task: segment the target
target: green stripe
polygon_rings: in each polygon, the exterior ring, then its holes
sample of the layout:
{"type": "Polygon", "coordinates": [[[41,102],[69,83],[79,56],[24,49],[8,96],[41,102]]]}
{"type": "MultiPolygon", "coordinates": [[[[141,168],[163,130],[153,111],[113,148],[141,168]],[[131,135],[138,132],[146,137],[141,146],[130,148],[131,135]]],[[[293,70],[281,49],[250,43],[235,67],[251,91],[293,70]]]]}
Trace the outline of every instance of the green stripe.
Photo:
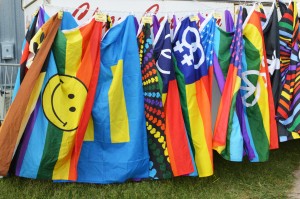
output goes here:
{"type": "MultiPolygon", "coordinates": [[[[293,31],[293,26],[292,25],[285,22],[279,22],[279,27],[287,28],[288,29],[292,31],[293,31]]],[[[291,23],[292,23],[292,22],[291,21],[291,23]]]]}
{"type": "Polygon", "coordinates": [[[227,76],[228,71],[231,57],[230,48],[232,42],[233,36],[233,34],[230,34],[226,32],[222,31],[220,31],[220,43],[219,47],[218,60],[224,77],[226,78],[227,76]]]}
{"type": "Polygon", "coordinates": [[[236,111],[236,101],[237,93],[239,92],[236,92],[233,97],[232,99],[232,103],[231,104],[229,117],[228,124],[227,132],[226,143],[226,148],[222,151],[221,155],[222,155],[224,159],[229,160],[231,160],[230,150],[230,146],[231,140],[230,142],[232,131],[234,130],[233,127],[233,122],[234,114],[236,111]]]}
{"type": "Polygon", "coordinates": [[[65,67],[66,53],[66,49],[67,41],[65,35],[60,31],[59,30],[54,41],[52,48],[55,59],[55,60],[57,67],[58,73],[59,75],[64,74],[65,74],[65,67]]]}
{"type": "Polygon", "coordinates": [[[187,101],[186,97],[185,80],[184,76],[178,68],[176,59],[173,55],[172,57],[174,65],[176,80],[177,80],[180,97],[180,101],[184,119],[186,129],[188,137],[193,155],[195,155],[195,148],[194,148],[191,134],[191,130],[189,118],[188,111],[187,101]]]}
{"type": "Polygon", "coordinates": [[[47,130],[47,134],[45,143],[44,148],[43,154],[39,168],[37,176],[37,179],[52,179],[52,176],[54,168],[58,158],[61,145],[62,138],[63,136],[63,131],[54,126],[53,124],[49,122],[47,130]]]}
{"type": "MultiPolygon", "coordinates": [[[[255,148],[258,154],[259,158],[260,161],[264,161],[268,160],[269,154],[269,144],[265,129],[264,130],[263,118],[258,104],[257,102],[254,106],[246,108],[246,111],[251,132],[255,148]]],[[[246,60],[247,64],[247,70],[254,70],[259,71],[260,67],[260,56],[259,52],[251,42],[246,38],[245,39],[244,37],[245,41],[246,60]]],[[[258,79],[258,75],[248,75],[247,78],[252,84],[256,86],[257,84],[258,79]]],[[[255,95],[253,94],[246,100],[249,104],[250,103],[255,99],[255,95]]]]}

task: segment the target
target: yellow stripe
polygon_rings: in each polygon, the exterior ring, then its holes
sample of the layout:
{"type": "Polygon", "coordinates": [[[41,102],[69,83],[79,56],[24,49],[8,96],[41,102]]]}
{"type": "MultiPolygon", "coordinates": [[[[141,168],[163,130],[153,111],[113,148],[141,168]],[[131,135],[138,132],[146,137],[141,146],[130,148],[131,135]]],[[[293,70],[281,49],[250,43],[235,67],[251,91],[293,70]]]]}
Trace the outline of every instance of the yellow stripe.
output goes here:
{"type": "Polygon", "coordinates": [[[283,90],[281,95],[288,100],[290,99],[290,95],[286,92],[284,91],[283,90]]]}
{"type": "Polygon", "coordinates": [[[243,32],[244,34],[247,38],[256,48],[257,49],[259,50],[260,56],[261,57],[263,56],[262,47],[262,38],[260,33],[256,26],[253,25],[248,23],[245,28],[243,32]]]}
{"type": "MultiPolygon", "coordinates": [[[[268,93],[267,88],[265,85],[263,77],[260,75],[259,74],[258,81],[260,88],[260,95],[258,101],[259,108],[262,115],[263,121],[264,126],[265,130],[269,143],[270,143],[270,114],[268,97],[268,93]]],[[[257,94],[255,91],[255,95],[257,94]]]]}
{"type": "Polygon", "coordinates": [[[17,147],[19,143],[25,129],[31,114],[33,111],[36,105],[44,80],[45,76],[46,73],[44,72],[40,74],[34,87],[29,100],[28,105],[25,112],[20,128],[17,139],[16,147],[17,147]]]}
{"type": "Polygon", "coordinates": [[[197,101],[197,97],[196,85],[194,84],[188,84],[190,85],[186,85],[186,93],[188,109],[191,131],[192,140],[195,150],[195,161],[199,176],[202,177],[209,176],[213,174],[213,169],[211,164],[209,152],[207,147],[205,135],[203,122],[199,108],[199,106],[197,101]]]}
{"type": "Polygon", "coordinates": [[[76,129],[75,131],[69,132],[63,132],[63,135],[60,150],[57,162],[56,162],[53,173],[53,180],[58,179],[66,179],[66,181],[69,177],[70,162],[73,149],[74,145],[74,141],[76,133],[76,129]]]}
{"type": "Polygon", "coordinates": [[[87,129],[84,137],[84,141],[94,141],[94,126],[92,116],[89,121],[87,129]]]}
{"type": "Polygon", "coordinates": [[[164,106],[166,100],[167,94],[168,93],[163,93],[162,96],[162,102],[164,106]]]}
{"type": "Polygon", "coordinates": [[[297,76],[295,82],[298,82],[300,78],[300,76],[297,76]]]}
{"type": "Polygon", "coordinates": [[[123,60],[119,60],[117,64],[117,65],[111,67],[113,78],[108,94],[109,99],[110,121],[111,142],[114,143],[130,142],[128,116],[127,112],[124,92],[123,85],[123,60]]]}
{"type": "Polygon", "coordinates": [[[295,139],[299,139],[300,137],[300,136],[297,132],[293,132],[291,133],[294,140],[295,139]]]}
{"type": "Polygon", "coordinates": [[[82,36],[79,28],[65,34],[66,40],[67,40],[66,49],[65,71],[65,75],[76,76],[76,74],[80,66],[81,58],[81,56],[73,56],[76,55],[81,55],[82,53],[82,36]]]}

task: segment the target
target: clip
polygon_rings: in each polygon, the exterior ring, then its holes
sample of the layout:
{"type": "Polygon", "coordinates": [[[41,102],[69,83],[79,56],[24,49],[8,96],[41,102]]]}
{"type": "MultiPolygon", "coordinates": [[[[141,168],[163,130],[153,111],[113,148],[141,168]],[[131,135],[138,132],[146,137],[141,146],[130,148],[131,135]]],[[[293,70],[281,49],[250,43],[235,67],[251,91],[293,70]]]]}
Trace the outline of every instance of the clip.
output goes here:
{"type": "Polygon", "coordinates": [[[189,17],[191,22],[196,21],[200,20],[199,19],[198,15],[194,15],[189,17]]]}
{"type": "Polygon", "coordinates": [[[35,12],[33,14],[34,17],[37,16],[38,12],[39,12],[40,8],[37,8],[35,12]]]}
{"type": "Polygon", "coordinates": [[[152,16],[143,16],[142,19],[142,23],[145,24],[147,23],[151,25],[153,20],[152,21],[152,16]]]}
{"type": "Polygon", "coordinates": [[[100,22],[106,23],[107,21],[107,16],[103,13],[97,12],[95,15],[95,21],[100,22]]]}
{"type": "Polygon", "coordinates": [[[63,10],[60,10],[58,13],[58,19],[62,19],[63,17],[63,10]]]}

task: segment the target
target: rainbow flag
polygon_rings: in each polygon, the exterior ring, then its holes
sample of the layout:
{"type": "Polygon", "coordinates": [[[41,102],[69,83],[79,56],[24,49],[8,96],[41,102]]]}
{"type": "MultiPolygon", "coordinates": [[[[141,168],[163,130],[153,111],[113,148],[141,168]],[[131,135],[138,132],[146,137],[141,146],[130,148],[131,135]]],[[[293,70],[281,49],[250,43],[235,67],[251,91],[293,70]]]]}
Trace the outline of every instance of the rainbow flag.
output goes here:
{"type": "Polygon", "coordinates": [[[299,25],[297,5],[293,0],[286,9],[285,5],[279,4],[282,11],[282,17],[279,22],[280,56],[281,87],[277,110],[277,120],[279,121],[278,126],[279,130],[280,141],[285,141],[296,138],[298,137],[296,132],[290,132],[297,129],[295,128],[290,128],[288,131],[281,121],[287,120],[291,116],[292,108],[292,101],[294,97],[294,89],[293,91],[295,80],[296,66],[295,61],[297,61],[292,52],[299,39],[299,25]],[[291,64],[291,59],[293,59],[294,64],[291,64]]]}
{"type": "Polygon", "coordinates": [[[172,46],[170,32],[170,24],[168,20],[166,16],[160,25],[155,21],[152,23],[157,25],[153,27],[157,27],[157,33],[153,43],[153,49],[154,55],[156,62],[156,66],[162,80],[162,99],[164,107],[166,122],[166,127],[165,131],[168,150],[171,166],[174,176],[186,175],[194,172],[194,169],[192,157],[190,153],[190,148],[185,128],[184,121],[180,105],[180,99],[177,82],[175,77],[175,73],[174,68],[172,57],[172,46]]]}
{"type": "MultiPolygon", "coordinates": [[[[49,64],[44,68],[45,72],[45,77],[40,90],[40,96],[37,103],[40,103],[38,112],[35,120],[30,128],[29,133],[28,144],[24,144],[23,151],[24,157],[17,167],[17,175],[22,177],[48,179],[61,180],[77,180],[77,164],[83,139],[89,120],[94,99],[98,78],[100,63],[100,43],[102,28],[102,22],[98,22],[94,19],[86,25],[67,31],[58,30],[49,55],[49,64]]],[[[63,15],[63,18],[67,16],[63,15]]]]}
{"type": "Polygon", "coordinates": [[[193,18],[186,17],[176,27],[173,43],[173,50],[177,63],[177,67],[175,68],[180,94],[182,110],[184,117],[186,128],[189,138],[191,141],[191,146],[197,169],[199,176],[202,177],[213,175],[213,164],[212,141],[210,98],[207,89],[209,86],[209,71],[206,62],[204,50],[201,44],[200,34],[196,22],[193,18]]]}
{"type": "Polygon", "coordinates": [[[149,178],[149,157],[144,110],[144,100],[138,50],[134,20],[134,16],[129,16],[117,22],[107,32],[103,38],[101,44],[101,65],[95,101],[92,111],[93,123],[88,130],[85,135],[83,144],[78,164],[78,177],[77,182],[98,183],[120,183],[132,178],[149,178]]]}
{"type": "MultiPolygon", "coordinates": [[[[32,134],[33,128],[36,124],[37,123],[41,122],[40,117],[41,116],[38,117],[39,110],[42,108],[41,101],[41,93],[40,93],[34,108],[26,125],[23,136],[20,142],[20,144],[16,152],[15,157],[15,173],[16,175],[20,175],[20,173],[25,154],[32,134]]],[[[75,20],[70,13],[64,11],[62,21],[60,27],[62,30],[69,29],[77,27],[77,24],[75,20]]],[[[38,27],[43,25],[48,18],[47,16],[48,16],[42,8],[40,8],[38,16],[38,27]]],[[[44,69],[46,74],[44,80],[42,81],[46,82],[49,77],[47,70],[48,66],[45,66],[44,69]]],[[[54,59],[52,52],[49,56],[49,61],[54,59]]],[[[31,54],[31,59],[34,58],[33,54],[38,52],[35,52],[31,54]]],[[[28,62],[30,63],[30,59],[28,62]]]]}
{"type": "MultiPolygon", "coordinates": [[[[244,153],[243,138],[240,123],[239,123],[236,105],[237,101],[238,94],[241,84],[242,55],[243,47],[242,24],[242,13],[243,11],[241,6],[238,15],[236,29],[232,41],[230,48],[230,52],[231,56],[230,60],[230,64],[227,71],[225,76],[226,80],[222,94],[220,105],[215,126],[213,141],[213,145],[214,149],[226,159],[232,161],[242,161],[244,153]]],[[[223,40],[219,45],[226,44],[223,40]]],[[[231,40],[230,38],[227,40],[231,40]]]]}
{"type": "Polygon", "coordinates": [[[171,178],[173,175],[171,168],[169,155],[166,141],[165,128],[166,130],[165,113],[163,108],[162,97],[159,84],[159,77],[157,68],[153,54],[153,48],[152,44],[150,24],[147,23],[142,26],[141,32],[138,35],[138,40],[140,60],[144,93],[144,105],[145,111],[147,132],[148,138],[148,142],[150,157],[150,171],[149,176],[155,179],[164,179],[171,178]]]}
{"type": "Polygon", "coordinates": [[[36,54],[35,58],[32,63],[24,78],[17,94],[9,109],[4,121],[1,127],[0,132],[0,175],[5,176],[8,171],[16,149],[23,134],[25,127],[30,115],[33,110],[39,94],[40,88],[43,82],[45,75],[43,68],[47,62],[48,55],[55,36],[61,23],[61,20],[56,13],[46,24],[45,23],[37,33],[32,39],[29,46],[30,51],[34,54],[33,49],[40,50],[36,54]]]}
{"type": "Polygon", "coordinates": [[[214,53],[213,55],[214,37],[214,33],[216,28],[216,19],[211,15],[209,15],[201,24],[199,31],[200,31],[201,44],[203,47],[204,52],[205,56],[206,65],[208,68],[208,83],[204,84],[207,85],[207,91],[209,98],[210,105],[212,106],[212,94],[213,74],[213,61],[214,53]]]}
{"type": "Polygon", "coordinates": [[[255,4],[252,10],[246,19],[243,26],[244,42],[244,48],[242,62],[242,75],[241,73],[242,80],[240,90],[243,106],[243,115],[242,128],[246,128],[250,141],[251,148],[253,148],[254,156],[248,153],[249,159],[253,162],[263,162],[268,160],[270,146],[274,145],[272,141],[277,142],[269,138],[277,134],[274,109],[272,113],[273,100],[270,85],[271,87],[265,51],[263,34],[261,24],[259,13],[255,9],[255,4]]]}

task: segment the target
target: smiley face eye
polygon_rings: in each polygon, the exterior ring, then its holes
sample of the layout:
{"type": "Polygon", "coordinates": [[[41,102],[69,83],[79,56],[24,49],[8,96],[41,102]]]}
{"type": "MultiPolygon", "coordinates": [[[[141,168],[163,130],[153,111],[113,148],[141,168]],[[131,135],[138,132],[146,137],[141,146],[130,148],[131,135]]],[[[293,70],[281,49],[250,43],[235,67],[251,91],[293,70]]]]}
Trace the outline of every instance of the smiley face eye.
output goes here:
{"type": "Polygon", "coordinates": [[[75,97],[74,94],[69,94],[68,97],[69,99],[73,99],[75,97]]]}
{"type": "Polygon", "coordinates": [[[76,110],[76,108],[74,107],[70,107],[69,110],[71,112],[75,112],[76,110]]]}

